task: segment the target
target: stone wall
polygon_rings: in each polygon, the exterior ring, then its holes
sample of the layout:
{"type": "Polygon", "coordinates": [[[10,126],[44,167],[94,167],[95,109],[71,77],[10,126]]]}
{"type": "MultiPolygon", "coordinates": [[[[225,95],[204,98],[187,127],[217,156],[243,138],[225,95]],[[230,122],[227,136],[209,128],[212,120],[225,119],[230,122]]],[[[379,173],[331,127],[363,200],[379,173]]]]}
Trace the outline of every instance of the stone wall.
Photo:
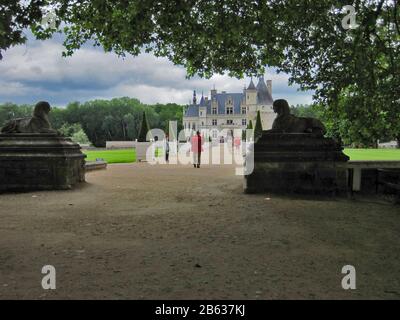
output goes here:
{"type": "Polygon", "coordinates": [[[106,144],[106,149],[122,149],[133,148],[136,146],[136,142],[134,141],[107,141],[106,144]]]}

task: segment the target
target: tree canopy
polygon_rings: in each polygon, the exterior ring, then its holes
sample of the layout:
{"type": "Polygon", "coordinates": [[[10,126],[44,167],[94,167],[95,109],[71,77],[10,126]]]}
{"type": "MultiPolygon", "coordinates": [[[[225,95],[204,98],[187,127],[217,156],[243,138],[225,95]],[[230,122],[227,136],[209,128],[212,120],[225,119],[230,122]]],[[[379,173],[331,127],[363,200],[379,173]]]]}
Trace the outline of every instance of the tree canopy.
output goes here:
{"type": "Polygon", "coordinates": [[[147,135],[149,130],[149,126],[146,118],[146,114],[147,113],[143,112],[142,121],[140,129],[138,138],[138,142],[146,142],[147,140],[147,135]]]}
{"type": "Polygon", "coordinates": [[[109,51],[113,51],[120,55],[128,54],[137,55],[143,51],[152,52],[157,56],[167,57],[174,63],[185,67],[189,76],[196,74],[207,77],[217,73],[228,73],[233,76],[254,75],[263,73],[266,65],[290,74],[290,83],[296,83],[303,89],[315,90],[315,99],[323,104],[333,117],[341,115],[349,121],[369,124],[384,121],[385,125],[375,131],[382,133],[382,128],[394,136],[400,136],[400,12],[398,0],[188,0],[172,1],[168,0],[56,0],[30,1],[28,6],[17,1],[5,0],[0,12],[2,19],[0,50],[23,41],[22,30],[29,25],[39,39],[45,39],[58,30],[65,34],[65,55],[70,55],[89,40],[109,51]],[[343,8],[354,3],[357,27],[347,28],[343,21],[348,13],[343,8]],[[54,26],[45,27],[41,24],[43,16],[51,9],[55,10],[57,19],[54,26]]]}

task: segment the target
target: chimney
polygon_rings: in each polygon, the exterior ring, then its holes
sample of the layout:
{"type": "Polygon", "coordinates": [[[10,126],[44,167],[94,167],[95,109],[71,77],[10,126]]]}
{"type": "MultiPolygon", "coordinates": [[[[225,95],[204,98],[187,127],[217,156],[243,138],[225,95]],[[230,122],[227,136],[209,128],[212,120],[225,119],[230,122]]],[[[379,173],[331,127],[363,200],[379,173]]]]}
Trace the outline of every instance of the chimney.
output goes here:
{"type": "Polygon", "coordinates": [[[271,95],[272,97],[272,80],[267,80],[267,87],[268,91],[271,95]]]}

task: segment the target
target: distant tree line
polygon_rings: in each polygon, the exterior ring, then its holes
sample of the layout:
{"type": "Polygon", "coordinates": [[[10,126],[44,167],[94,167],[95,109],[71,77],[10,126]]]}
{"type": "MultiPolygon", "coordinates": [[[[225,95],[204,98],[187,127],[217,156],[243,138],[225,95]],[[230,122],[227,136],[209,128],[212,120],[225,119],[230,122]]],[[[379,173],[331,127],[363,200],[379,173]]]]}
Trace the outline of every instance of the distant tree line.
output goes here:
{"type": "MultiPolygon", "coordinates": [[[[53,107],[53,109],[49,116],[52,126],[64,134],[71,137],[81,143],[89,142],[98,147],[104,147],[107,141],[130,141],[138,139],[144,112],[146,114],[147,122],[150,128],[158,128],[168,132],[168,121],[178,121],[178,130],[182,130],[182,106],[175,104],[165,104],[147,105],[142,103],[136,99],[126,97],[109,100],[94,100],[83,103],[77,102],[73,102],[69,104],[64,108],[53,107]]],[[[34,105],[19,105],[11,103],[0,104],[0,128],[7,121],[14,118],[18,118],[30,116],[33,110],[34,105]]]]}

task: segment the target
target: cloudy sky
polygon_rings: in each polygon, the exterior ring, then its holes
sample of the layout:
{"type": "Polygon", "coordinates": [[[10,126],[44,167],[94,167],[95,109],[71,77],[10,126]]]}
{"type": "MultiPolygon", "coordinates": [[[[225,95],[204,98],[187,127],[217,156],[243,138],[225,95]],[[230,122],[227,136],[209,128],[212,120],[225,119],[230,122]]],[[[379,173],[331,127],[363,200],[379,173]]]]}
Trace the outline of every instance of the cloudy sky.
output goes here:
{"type": "MultiPolygon", "coordinates": [[[[123,59],[111,53],[104,53],[101,49],[87,46],[77,51],[72,57],[62,58],[61,54],[63,50],[60,37],[45,41],[37,41],[30,36],[27,44],[11,48],[3,54],[3,59],[0,63],[0,103],[8,102],[32,104],[40,100],[46,100],[56,106],[64,106],[73,101],[85,101],[93,99],[107,99],[126,96],[137,98],[145,103],[172,103],[186,104],[191,99],[194,88],[201,95],[202,90],[206,96],[215,84],[217,91],[241,92],[245,84],[249,84],[249,79],[238,79],[220,75],[216,75],[210,79],[202,79],[198,77],[187,80],[184,68],[174,65],[165,58],[157,58],[150,54],[142,54],[137,57],[129,56],[123,59]]],[[[289,87],[287,75],[277,73],[269,69],[264,78],[273,80],[273,99],[286,98],[290,104],[303,104],[312,102],[312,93],[299,92],[296,87],[289,87]]]]}

